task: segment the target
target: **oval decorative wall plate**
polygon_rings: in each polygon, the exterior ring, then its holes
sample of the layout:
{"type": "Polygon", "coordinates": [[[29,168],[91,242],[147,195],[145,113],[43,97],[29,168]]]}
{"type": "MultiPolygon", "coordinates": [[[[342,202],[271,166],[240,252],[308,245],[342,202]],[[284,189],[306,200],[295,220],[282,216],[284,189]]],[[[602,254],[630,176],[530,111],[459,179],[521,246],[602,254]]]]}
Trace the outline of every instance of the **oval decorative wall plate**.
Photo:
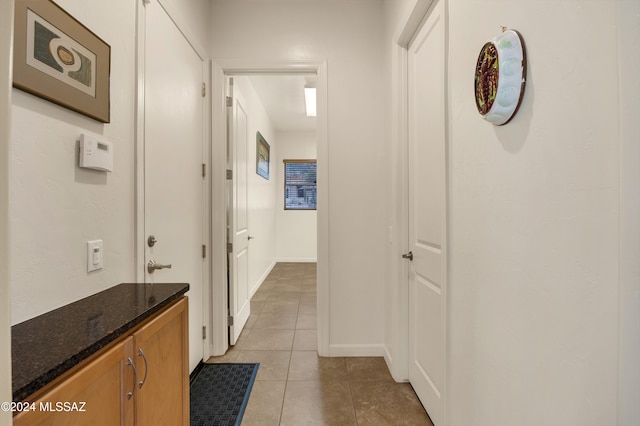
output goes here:
{"type": "Polygon", "coordinates": [[[517,31],[504,29],[502,33],[484,44],[481,50],[476,64],[474,84],[476,104],[478,110],[484,119],[496,125],[502,125],[508,123],[517,111],[523,97],[526,80],[526,52],[523,39],[517,31]]]}

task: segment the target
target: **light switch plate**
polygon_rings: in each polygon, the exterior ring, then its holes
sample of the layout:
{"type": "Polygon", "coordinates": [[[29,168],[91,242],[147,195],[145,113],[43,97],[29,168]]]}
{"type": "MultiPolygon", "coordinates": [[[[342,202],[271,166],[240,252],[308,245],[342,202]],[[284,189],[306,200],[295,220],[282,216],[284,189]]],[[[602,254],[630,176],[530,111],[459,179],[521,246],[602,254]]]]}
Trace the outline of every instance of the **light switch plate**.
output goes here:
{"type": "Polygon", "coordinates": [[[92,241],[87,241],[87,272],[90,272],[104,268],[103,267],[103,240],[94,240],[92,241]]]}

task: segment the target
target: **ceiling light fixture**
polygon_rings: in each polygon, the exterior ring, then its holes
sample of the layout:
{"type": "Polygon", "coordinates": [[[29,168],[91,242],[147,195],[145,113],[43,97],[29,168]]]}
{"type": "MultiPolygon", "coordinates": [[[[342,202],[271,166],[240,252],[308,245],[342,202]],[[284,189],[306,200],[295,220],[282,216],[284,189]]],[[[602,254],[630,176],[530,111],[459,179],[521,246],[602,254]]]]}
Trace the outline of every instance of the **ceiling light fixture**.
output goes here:
{"type": "Polygon", "coordinates": [[[305,86],[304,91],[305,96],[306,114],[309,117],[316,117],[316,87],[309,87],[305,86]]]}

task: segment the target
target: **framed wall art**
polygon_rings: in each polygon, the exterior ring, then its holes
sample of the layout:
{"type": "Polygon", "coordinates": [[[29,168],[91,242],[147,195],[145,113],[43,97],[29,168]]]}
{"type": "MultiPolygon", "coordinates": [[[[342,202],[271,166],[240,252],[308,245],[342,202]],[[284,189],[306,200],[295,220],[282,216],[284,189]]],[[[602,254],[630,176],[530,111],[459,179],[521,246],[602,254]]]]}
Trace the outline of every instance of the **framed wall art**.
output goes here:
{"type": "Polygon", "coordinates": [[[259,131],[256,134],[256,173],[269,181],[270,161],[270,146],[259,131]]]}
{"type": "Polygon", "coordinates": [[[105,123],[110,122],[110,46],[51,0],[15,0],[14,66],[13,73],[13,85],[20,89],[105,123]]]}

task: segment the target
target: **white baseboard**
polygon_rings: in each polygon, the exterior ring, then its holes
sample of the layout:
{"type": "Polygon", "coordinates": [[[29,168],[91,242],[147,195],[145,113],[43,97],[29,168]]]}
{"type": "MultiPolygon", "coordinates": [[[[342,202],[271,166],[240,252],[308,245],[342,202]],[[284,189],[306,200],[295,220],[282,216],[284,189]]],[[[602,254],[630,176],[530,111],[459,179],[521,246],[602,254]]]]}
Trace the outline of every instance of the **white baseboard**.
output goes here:
{"type": "Polygon", "coordinates": [[[279,261],[275,258],[271,264],[270,264],[262,275],[257,281],[250,292],[250,299],[254,295],[263,283],[278,262],[279,261]]]}
{"type": "Polygon", "coordinates": [[[280,258],[276,261],[278,262],[285,263],[317,263],[317,258],[280,258]]]}
{"type": "Polygon", "coordinates": [[[388,345],[384,345],[384,355],[383,355],[387,364],[390,369],[393,364],[393,358],[389,350],[389,349],[388,345]]]}
{"type": "Polygon", "coordinates": [[[389,346],[384,344],[384,358],[388,368],[392,376],[396,382],[407,382],[410,380],[405,375],[398,373],[399,366],[394,365],[394,359],[389,350],[389,346]]]}
{"type": "Polygon", "coordinates": [[[385,349],[383,344],[359,344],[355,345],[337,344],[333,344],[329,346],[329,352],[331,357],[383,357],[385,354],[385,349]]]}
{"type": "Polygon", "coordinates": [[[209,346],[210,356],[221,356],[225,354],[226,353],[226,349],[225,351],[220,353],[216,353],[214,349],[214,345],[211,345],[209,346]]]}

